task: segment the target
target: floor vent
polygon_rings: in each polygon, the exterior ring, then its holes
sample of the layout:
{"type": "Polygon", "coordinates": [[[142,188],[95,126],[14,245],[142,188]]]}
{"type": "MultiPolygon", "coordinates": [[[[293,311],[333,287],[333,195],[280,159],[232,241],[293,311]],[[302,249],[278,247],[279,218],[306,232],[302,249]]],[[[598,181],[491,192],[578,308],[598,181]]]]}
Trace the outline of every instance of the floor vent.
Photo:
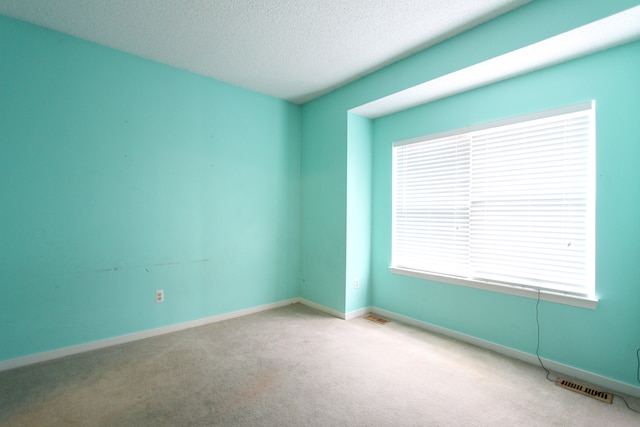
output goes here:
{"type": "Polygon", "coordinates": [[[576,383],[566,379],[560,378],[556,383],[556,385],[575,392],[588,396],[601,401],[607,403],[611,404],[613,399],[613,395],[607,392],[598,390],[581,384],[576,383]]]}
{"type": "Polygon", "coordinates": [[[390,322],[390,320],[384,319],[371,314],[364,317],[366,319],[382,325],[386,324],[390,322]]]}

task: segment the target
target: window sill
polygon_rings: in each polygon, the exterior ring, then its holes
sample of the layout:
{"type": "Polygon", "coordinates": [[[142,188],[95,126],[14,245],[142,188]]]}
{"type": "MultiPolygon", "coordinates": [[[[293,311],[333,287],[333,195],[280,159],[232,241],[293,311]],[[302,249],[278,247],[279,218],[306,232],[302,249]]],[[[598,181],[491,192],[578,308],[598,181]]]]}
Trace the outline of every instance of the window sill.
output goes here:
{"type": "Polygon", "coordinates": [[[513,285],[508,285],[465,279],[457,277],[432,274],[410,269],[394,267],[389,267],[392,273],[446,283],[470,287],[485,290],[535,299],[541,298],[539,300],[569,305],[593,310],[597,307],[598,299],[590,297],[567,294],[545,290],[541,290],[513,285]]]}

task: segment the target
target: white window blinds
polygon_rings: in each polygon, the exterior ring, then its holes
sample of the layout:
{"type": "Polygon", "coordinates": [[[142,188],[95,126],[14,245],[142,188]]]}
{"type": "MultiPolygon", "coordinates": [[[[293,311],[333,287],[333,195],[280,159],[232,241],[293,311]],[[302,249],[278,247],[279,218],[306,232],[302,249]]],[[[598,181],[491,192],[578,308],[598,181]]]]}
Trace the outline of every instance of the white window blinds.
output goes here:
{"type": "Polygon", "coordinates": [[[393,150],[393,228],[392,267],[485,282],[529,287],[585,296],[594,296],[594,200],[595,130],[593,103],[587,103],[446,134],[395,143],[393,150]]]}

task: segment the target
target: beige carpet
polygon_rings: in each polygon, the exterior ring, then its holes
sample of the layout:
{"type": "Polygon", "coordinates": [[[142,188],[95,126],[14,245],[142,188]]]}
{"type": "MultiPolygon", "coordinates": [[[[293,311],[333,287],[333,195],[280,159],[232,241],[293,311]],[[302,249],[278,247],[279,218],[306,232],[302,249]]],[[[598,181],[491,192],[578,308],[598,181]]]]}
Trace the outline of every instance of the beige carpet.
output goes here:
{"type": "MultiPolygon", "coordinates": [[[[425,426],[640,426],[640,415],[629,411],[618,397],[611,405],[565,390],[546,380],[544,371],[537,367],[396,322],[380,325],[361,318],[345,322],[298,304],[265,312],[37,365],[0,373],[0,426],[425,426]]],[[[631,398],[628,403],[639,409],[640,400],[631,398]]]]}

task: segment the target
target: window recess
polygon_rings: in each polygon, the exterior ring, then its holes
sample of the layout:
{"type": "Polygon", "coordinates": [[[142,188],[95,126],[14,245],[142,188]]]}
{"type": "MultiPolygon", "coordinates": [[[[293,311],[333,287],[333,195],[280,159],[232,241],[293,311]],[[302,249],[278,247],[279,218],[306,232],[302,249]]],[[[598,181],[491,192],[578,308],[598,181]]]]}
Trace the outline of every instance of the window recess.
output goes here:
{"type": "Polygon", "coordinates": [[[439,134],[393,143],[392,272],[522,295],[554,300],[575,299],[570,304],[595,306],[595,102],[581,104],[439,134]]]}

